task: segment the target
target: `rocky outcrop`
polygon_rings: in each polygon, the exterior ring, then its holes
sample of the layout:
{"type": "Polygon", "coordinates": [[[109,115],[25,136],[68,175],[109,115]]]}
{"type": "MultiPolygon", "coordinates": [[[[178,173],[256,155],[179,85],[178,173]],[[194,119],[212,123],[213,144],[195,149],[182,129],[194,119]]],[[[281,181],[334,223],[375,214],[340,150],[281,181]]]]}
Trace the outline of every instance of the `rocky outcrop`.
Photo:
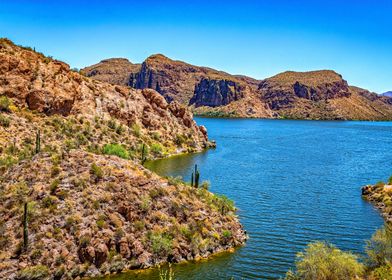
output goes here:
{"type": "Polygon", "coordinates": [[[195,105],[195,107],[205,106],[214,107],[223,106],[240,99],[244,97],[244,93],[243,93],[245,86],[239,84],[235,82],[228,80],[217,80],[203,79],[196,85],[194,95],[191,99],[189,105],[195,105]]]}
{"type": "Polygon", "coordinates": [[[392,222],[392,177],[391,177],[388,184],[381,182],[374,185],[369,185],[362,187],[362,196],[367,200],[372,203],[375,207],[379,209],[382,215],[387,222],[392,222]]]}

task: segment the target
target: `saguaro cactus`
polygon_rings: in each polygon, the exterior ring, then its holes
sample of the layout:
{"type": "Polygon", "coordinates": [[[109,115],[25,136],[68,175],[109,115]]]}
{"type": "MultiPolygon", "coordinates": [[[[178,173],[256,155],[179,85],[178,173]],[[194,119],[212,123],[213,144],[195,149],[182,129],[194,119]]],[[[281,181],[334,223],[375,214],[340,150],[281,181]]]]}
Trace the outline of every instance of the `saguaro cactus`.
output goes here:
{"type": "Polygon", "coordinates": [[[195,176],[194,174],[195,180],[195,185],[194,183],[195,188],[198,188],[199,184],[200,173],[199,172],[197,166],[197,164],[195,164],[195,173],[194,171],[195,176]]]}
{"type": "Polygon", "coordinates": [[[37,154],[39,153],[41,148],[40,137],[40,130],[38,130],[36,134],[36,144],[35,153],[37,154]]]}
{"type": "Polygon", "coordinates": [[[142,147],[141,156],[141,160],[142,166],[146,160],[145,151],[146,153],[145,149],[145,145],[143,142],[142,147]]]}
{"type": "Polygon", "coordinates": [[[28,215],[28,204],[26,201],[24,204],[23,225],[23,248],[26,252],[28,245],[28,223],[27,219],[28,215]]]}
{"type": "Polygon", "coordinates": [[[194,183],[194,174],[192,171],[191,178],[191,187],[193,187],[194,183]]]}

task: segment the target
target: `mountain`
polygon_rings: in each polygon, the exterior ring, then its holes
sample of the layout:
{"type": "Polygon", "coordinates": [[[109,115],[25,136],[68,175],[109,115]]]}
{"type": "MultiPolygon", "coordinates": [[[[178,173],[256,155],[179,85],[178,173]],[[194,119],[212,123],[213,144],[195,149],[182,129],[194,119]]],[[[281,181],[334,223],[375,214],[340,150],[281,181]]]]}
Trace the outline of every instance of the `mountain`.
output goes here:
{"type": "Polygon", "coordinates": [[[82,73],[89,77],[93,76],[97,80],[108,83],[128,86],[129,82],[132,75],[139,72],[142,64],[135,64],[131,63],[128,59],[122,58],[112,58],[110,59],[103,60],[97,64],[91,66],[86,68],[82,69],[82,73]]]}
{"type": "MultiPolygon", "coordinates": [[[[184,62],[172,60],[162,55],[153,55],[143,62],[139,72],[129,72],[130,78],[127,85],[136,88],[152,88],[159,92],[169,102],[176,101],[189,106],[195,114],[219,117],[247,117],[270,118],[322,119],[392,120],[392,102],[386,97],[379,96],[366,90],[351,86],[344,80],[340,74],[330,70],[303,72],[288,71],[260,81],[249,77],[230,74],[209,68],[191,65],[184,62]]],[[[95,79],[100,79],[94,72],[93,68],[89,67],[82,70],[87,75],[95,79]]]]}
{"type": "Polygon", "coordinates": [[[392,97],[392,91],[389,91],[384,93],[383,92],[382,96],[391,97],[392,97]]]}
{"type": "Polygon", "coordinates": [[[159,158],[179,153],[199,151],[211,145],[205,128],[197,126],[187,108],[176,102],[167,103],[165,99],[153,89],[140,90],[93,80],[69,69],[67,64],[24,47],[17,46],[7,39],[0,39],[0,268],[0,279],[69,279],[99,276],[129,269],[144,268],[167,262],[177,262],[205,257],[245,243],[246,235],[235,213],[236,209],[226,197],[215,195],[208,191],[208,184],[204,183],[198,188],[185,183],[177,178],[161,178],[143,167],[144,159],[159,158]]]}
{"type": "MultiPolygon", "coordinates": [[[[172,60],[161,54],[157,54],[149,57],[143,62],[139,71],[126,71],[125,67],[121,69],[130,75],[128,82],[115,84],[127,85],[138,89],[151,88],[157,91],[164,96],[166,100],[170,102],[174,100],[187,105],[194,94],[195,86],[204,78],[222,80],[229,80],[251,86],[257,88],[258,81],[248,77],[231,75],[227,73],[209,68],[196,66],[180,61],[172,60]]],[[[115,61],[109,62],[104,61],[96,66],[87,67],[81,70],[85,75],[98,80],[102,80],[101,76],[96,74],[96,71],[100,69],[104,64],[106,69],[119,66],[115,61]]],[[[118,80],[125,75],[115,73],[113,81],[118,80]]]]}

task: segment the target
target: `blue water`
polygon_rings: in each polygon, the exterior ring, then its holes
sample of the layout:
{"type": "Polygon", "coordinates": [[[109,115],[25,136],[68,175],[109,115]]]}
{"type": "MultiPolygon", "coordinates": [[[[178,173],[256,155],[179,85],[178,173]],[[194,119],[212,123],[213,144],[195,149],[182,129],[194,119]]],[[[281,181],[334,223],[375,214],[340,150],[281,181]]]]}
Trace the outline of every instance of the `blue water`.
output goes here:
{"type": "MultiPolygon", "coordinates": [[[[383,220],[375,209],[361,198],[360,186],[386,179],[392,174],[392,123],[382,122],[356,122],[222,119],[196,118],[197,123],[207,126],[210,139],[216,140],[217,148],[203,153],[170,158],[153,162],[148,166],[161,175],[181,176],[189,180],[193,165],[198,163],[202,180],[210,180],[211,186],[210,191],[226,195],[236,202],[240,219],[250,237],[246,245],[232,254],[226,254],[201,263],[193,263],[174,267],[176,279],[258,279],[276,279],[284,276],[285,272],[293,266],[296,253],[302,250],[307,243],[317,240],[326,240],[345,250],[360,254],[364,251],[365,240],[371,237],[375,230],[383,224],[383,220]]],[[[144,278],[154,279],[154,276],[145,277],[144,278]]]]}

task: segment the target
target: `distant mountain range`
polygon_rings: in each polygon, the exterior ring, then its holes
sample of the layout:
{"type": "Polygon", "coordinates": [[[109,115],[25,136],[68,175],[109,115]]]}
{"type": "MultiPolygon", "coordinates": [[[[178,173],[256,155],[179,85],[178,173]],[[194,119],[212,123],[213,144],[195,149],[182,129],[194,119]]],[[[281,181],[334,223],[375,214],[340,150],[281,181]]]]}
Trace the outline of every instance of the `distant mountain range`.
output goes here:
{"type": "Polygon", "coordinates": [[[392,91],[389,91],[384,93],[383,92],[382,96],[392,97],[392,91]]]}
{"type": "Polygon", "coordinates": [[[329,70],[302,72],[288,71],[263,80],[254,79],[250,77],[230,74],[206,67],[195,66],[181,61],[175,61],[161,54],[149,56],[142,64],[134,64],[126,59],[106,59],[97,64],[82,69],[81,73],[94,79],[120,85],[126,85],[138,89],[151,88],[159,92],[168,102],[177,101],[190,107],[194,113],[200,115],[224,117],[312,119],[373,120],[392,120],[392,99],[348,84],[339,73],[329,70]]]}

